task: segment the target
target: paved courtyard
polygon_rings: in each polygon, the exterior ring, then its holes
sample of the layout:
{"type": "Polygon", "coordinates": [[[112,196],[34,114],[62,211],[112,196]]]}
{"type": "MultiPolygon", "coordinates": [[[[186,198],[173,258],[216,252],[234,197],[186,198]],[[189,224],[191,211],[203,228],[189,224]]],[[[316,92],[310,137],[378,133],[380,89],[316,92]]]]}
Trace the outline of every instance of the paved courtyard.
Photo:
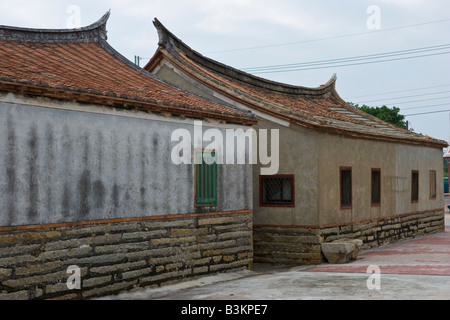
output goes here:
{"type": "Polygon", "coordinates": [[[141,290],[104,298],[122,300],[323,300],[436,300],[450,300],[450,215],[446,213],[446,231],[403,241],[362,252],[355,261],[347,264],[324,264],[317,266],[299,266],[293,267],[256,264],[253,270],[244,270],[209,276],[159,288],[141,290]],[[380,269],[367,270],[371,266],[375,266],[380,269]]]}

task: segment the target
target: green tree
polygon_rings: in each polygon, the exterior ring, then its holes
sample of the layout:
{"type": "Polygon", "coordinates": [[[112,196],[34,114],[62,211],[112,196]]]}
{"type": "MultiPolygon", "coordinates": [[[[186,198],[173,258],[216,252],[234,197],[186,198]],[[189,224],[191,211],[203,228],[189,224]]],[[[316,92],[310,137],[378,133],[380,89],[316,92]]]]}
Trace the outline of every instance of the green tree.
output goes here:
{"type": "Polygon", "coordinates": [[[396,107],[390,108],[384,105],[381,107],[372,107],[365,105],[360,106],[356,104],[348,102],[353,106],[384,121],[392,124],[400,128],[407,129],[407,124],[404,115],[400,114],[400,109],[396,107]]]}

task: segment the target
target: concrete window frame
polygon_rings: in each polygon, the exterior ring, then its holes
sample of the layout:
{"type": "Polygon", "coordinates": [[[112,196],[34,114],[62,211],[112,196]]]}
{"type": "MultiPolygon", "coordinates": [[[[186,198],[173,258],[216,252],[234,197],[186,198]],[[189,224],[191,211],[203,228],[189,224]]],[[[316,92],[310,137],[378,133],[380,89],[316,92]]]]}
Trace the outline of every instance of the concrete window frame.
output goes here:
{"type": "Polygon", "coordinates": [[[420,191],[419,184],[420,178],[419,174],[419,170],[412,170],[411,173],[411,203],[415,203],[419,202],[419,189],[420,191]]]}
{"type": "Polygon", "coordinates": [[[437,179],[436,170],[430,170],[429,173],[429,192],[430,200],[433,200],[437,198],[437,191],[436,186],[437,188],[436,179],[437,179]]]}
{"type": "Polygon", "coordinates": [[[347,209],[352,209],[353,197],[352,193],[353,191],[352,182],[353,184],[352,177],[352,166],[340,166],[339,169],[339,179],[340,201],[340,209],[344,210],[347,209]]]}
{"type": "Polygon", "coordinates": [[[381,205],[381,180],[382,182],[381,175],[381,168],[371,168],[371,206],[374,207],[380,207],[381,205]]]}
{"type": "Polygon", "coordinates": [[[214,158],[217,152],[216,150],[196,149],[195,151],[194,174],[195,182],[194,189],[194,193],[195,207],[200,207],[211,206],[215,207],[218,206],[218,165],[216,161],[212,164],[210,164],[211,168],[207,170],[198,171],[205,165],[203,156],[207,155],[214,158]],[[200,152],[202,155],[202,163],[198,164],[198,155],[200,152]],[[200,189],[203,190],[203,188],[210,189],[212,190],[206,191],[205,190],[204,194],[199,193],[200,189]],[[207,176],[199,180],[199,178],[204,172],[207,176]],[[207,193],[208,198],[204,197],[207,193]]]}
{"type": "MultiPolygon", "coordinates": [[[[295,178],[294,174],[279,174],[275,175],[259,175],[259,207],[295,207],[295,178]],[[290,201],[285,203],[275,202],[268,201],[264,195],[264,191],[268,189],[267,188],[266,184],[269,183],[269,179],[274,180],[287,181],[290,186],[290,201]]],[[[284,183],[280,182],[281,186],[284,183]]]]}

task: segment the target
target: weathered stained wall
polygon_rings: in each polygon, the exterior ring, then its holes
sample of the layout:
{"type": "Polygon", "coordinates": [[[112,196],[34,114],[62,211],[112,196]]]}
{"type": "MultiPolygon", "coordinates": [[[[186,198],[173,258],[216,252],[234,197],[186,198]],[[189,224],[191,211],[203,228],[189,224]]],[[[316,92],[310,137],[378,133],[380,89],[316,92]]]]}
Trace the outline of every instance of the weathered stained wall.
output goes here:
{"type": "Polygon", "coordinates": [[[320,187],[320,221],[319,225],[323,226],[332,224],[347,223],[387,217],[414,212],[439,209],[443,208],[443,188],[442,155],[441,149],[435,148],[353,138],[322,133],[320,137],[319,183],[320,187]],[[339,174],[341,166],[352,168],[352,209],[340,209],[340,181],[339,174]],[[381,206],[371,206],[371,168],[381,168],[381,206]],[[411,202],[411,170],[419,170],[419,200],[416,204],[411,202]],[[435,199],[429,199],[429,170],[436,170],[436,188],[437,194],[435,199]]]}
{"type": "Polygon", "coordinates": [[[396,207],[396,213],[400,214],[408,212],[412,212],[430,210],[444,207],[444,194],[442,160],[442,150],[438,148],[434,148],[406,145],[398,145],[396,149],[397,160],[396,169],[396,188],[397,192],[396,207]],[[415,170],[419,171],[419,200],[415,203],[411,203],[411,170],[415,170]],[[430,169],[436,171],[436,199],[430,199],[429,186],[429,173],[430,169]]]}
{"type": "MultiPolygon", "coordinates": [[[[106,115],[104,108],[93,106],[72,106],[65,103],[52,102],[56,108],[41,107],[25,105],[33,101],[21,101],[10,95],[0,105],[0,226],[52,223],[104,219],[193,213],[197,210],[194,204],[194,166],[189,164],[174,165],[171,160],[171,151],[176,142],[171,142],[171,134],[175,129],[182,128],[189,130],[193,136],[193,123],[150,120],[134,112],[118,111],[106,115]],[[86,112],[68,110],[75,107],[86,112]]],[[[244,187],[252,182],[251,165],[224,165],[218,169],[218,185],[219,193],[218,206],[212,211],[224,211],[252,209],[252,189],[244,187]],[[235,188],[227,188],[232,183],[235,188]]],[[[208,129],[205,122],[204,130],[208,129]]]]}
{"type": "MultiPolygon", "coordinates": [[[[438,148],[434,148],[350,137],[300,127],[255,110],[250,110],[257,115],[259,122],[254,129],[278,129],[280,133],[279,174],[295,174],[295,207],[263,207],[259,205],[259,184],[260,164],[253,166],[254,248],[254,262],[317,264],[324,260],[320,250],[320,243],[344,237],[363,239],[365,248],[384,244],[409,237],[442,230],[443,226],[443,216],[442,151],[438,148]],[[352,209],[340,209],[340,185],[339,170],[340,166],[352,167],[352,209]],[[381,168],[381,206],[371,206],[371,168],[381,168]],[[420,170],[419,192],[420,196],[418,203],[411,203],[411,170],[420,170]],[[429,170],[436,170],[437,199],[429,199],[429,170]]],[[[170,83],[205,97],[243,109],[250,109],[232,97],[226,96],[207,87],[163,59],[153,72],[170,83]]]]}
{"type": "MultiPolygon", "coordinates": [[[[194,138],[193,121],[138,112],[119,110],[93,105],[82,105],[53,100],[1,94],[0,99],[0,299],[82,299],[118,293],[122,291],[159,285],[205,274],[252,267],[253,258],[252,209],[252,174],[251,165],[218,164],[218,205],[214,207],[196,207],[194,203],[195,173],[193,164],[174,165],[171,159],[172,148],[178,143],[170,140],[174,129],[187,129],[194,138]],[[70,274],[68,266],[77,266],[81,272],[81,289],[70,288],[67,284],[70,274]]],[[[219,129],[225,137],[225,130],[237,126],[203,122],[203,132],[211,127],[219,129]]]]}
{"type": "MultiPolygon", "coordinates": [[[[298,126],[293,129],[279,123],[268,120],[263,117],[258,117],[258,124],[253,127],[256,131],[267,129],[269,140],[271,136],[271,130],[279,130],[279,169],[278,174],[295,174],[295,207],[261,207],[259,203],[259,177],[261,167],[269,167],[260,163],[259,158],[257,164],[253,166],[253,207],[256,213],[254,217],[254,225],[318,225],[318,219],[318,155],[318,138],[316,133],[298,126]]],[[[241,108],[245,107],[191,79],[168,63],[160,63],[160,68],[154,71],[157,76],[175,85],[220,103],[224,103],[241,108]]],[[[270,144],[267,144],[268,155],[271,155],[270,144]]]]}
{"type": "MultiPolygon", "coordinates": [[[[318,181],[318,142],[317,135],[312,132],[299,127],[294,130],[266,120],[260,120],[254,129],[258,130],[262,129],[268,130],[268,136],[272,130],[279,130],[279,169],[278,174],[293,174],[295,183],[295,207],[260,206],[260,193],[259,177],[261,167],[267,167],[259,162],[253,168],[253,176],[256,178],[253,180],[254,198],[253,206],[255,211],[255,216],[254,221],[255,225],[318,225],[319,190],[318,181]]],[[[268,145],[268,154],[273,154],[268,145]]]]}

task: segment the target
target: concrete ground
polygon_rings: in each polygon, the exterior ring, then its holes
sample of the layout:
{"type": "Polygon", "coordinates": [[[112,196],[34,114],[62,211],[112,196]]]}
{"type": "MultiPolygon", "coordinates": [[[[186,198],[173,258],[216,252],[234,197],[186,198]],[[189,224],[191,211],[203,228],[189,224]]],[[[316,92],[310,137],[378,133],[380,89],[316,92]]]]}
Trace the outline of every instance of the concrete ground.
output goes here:
{"type": "Polygon", "coordinates": [[[107,300],[450,300],[450,215],[446,207],[446,228],[444,232],[402,241],[360,253],[356,261],[346,264],[324,264],[317,266],[276,266],[256,264],[253,270],[244,270],[209,276],[159,288],[146,289],[103,298],[107,300]],[[369,266],[376,266],[372,271],[369,266]]]}

